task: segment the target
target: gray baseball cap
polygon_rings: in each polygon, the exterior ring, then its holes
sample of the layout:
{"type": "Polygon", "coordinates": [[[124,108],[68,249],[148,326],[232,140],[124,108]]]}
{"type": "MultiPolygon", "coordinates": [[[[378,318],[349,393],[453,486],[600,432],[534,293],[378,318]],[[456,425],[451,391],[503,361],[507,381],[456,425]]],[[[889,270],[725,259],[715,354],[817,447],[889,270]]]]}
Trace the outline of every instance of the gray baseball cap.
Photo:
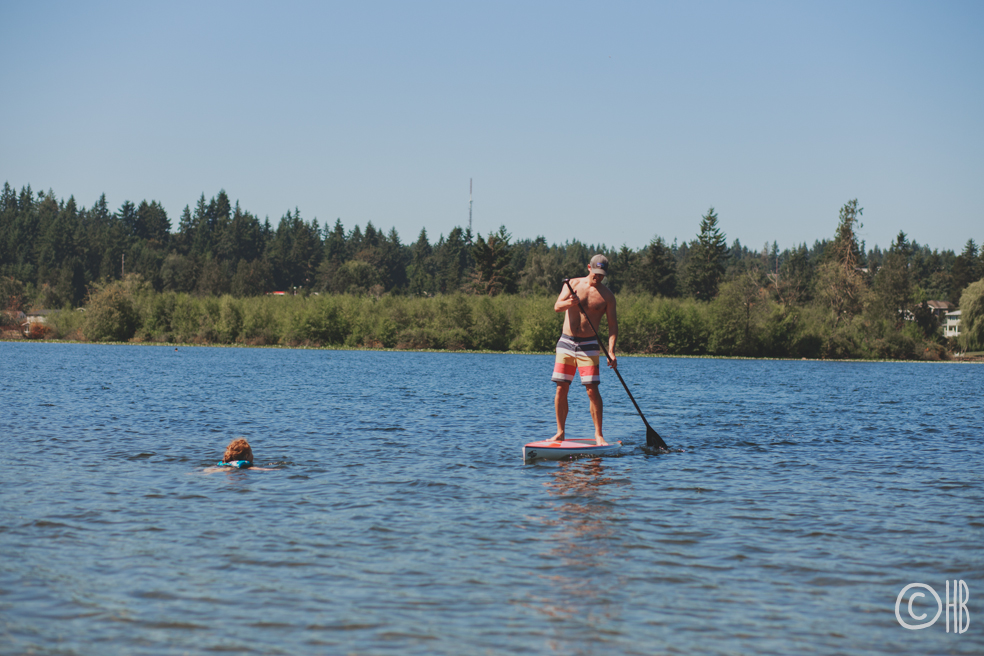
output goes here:
{"type": "Polygon", "coordinates": [[[605,275],[605,276],[609,275],[609,263],[608,258],[601,254],[597,254],[591,258],[589,268],[591,273],[596,273],[605,275]]]}

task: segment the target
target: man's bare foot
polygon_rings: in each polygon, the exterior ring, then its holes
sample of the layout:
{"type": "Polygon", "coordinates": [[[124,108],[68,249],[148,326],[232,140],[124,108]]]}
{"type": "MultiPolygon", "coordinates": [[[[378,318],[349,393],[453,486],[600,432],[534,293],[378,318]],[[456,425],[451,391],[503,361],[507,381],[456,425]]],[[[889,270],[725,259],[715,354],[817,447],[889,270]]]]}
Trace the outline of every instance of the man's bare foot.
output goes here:
{"type": "Polygon", "coordinates": [[[561,431],[556,434],[556,435],[549,439],[544,441],[550,442],[555,441],[559,442],[563,441],[565,436],[565,431],[561,431]]]}
{"type": "Polygon", "coordinates": [[[608,444],[603,436],[595,436],[597,446],[603,446],[608,445],[608,444]]]}

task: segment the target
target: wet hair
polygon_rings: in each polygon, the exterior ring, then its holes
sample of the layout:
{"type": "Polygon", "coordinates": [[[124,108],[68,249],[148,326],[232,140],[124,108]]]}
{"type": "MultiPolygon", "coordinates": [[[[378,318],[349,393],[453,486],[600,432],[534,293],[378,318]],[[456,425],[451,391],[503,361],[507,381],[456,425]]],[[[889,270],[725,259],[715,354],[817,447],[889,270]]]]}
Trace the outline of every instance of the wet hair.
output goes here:
{"type": "Polygon", "coordinates": [[[236,438],[227,446],[223,458],[223,462],[230,462],[238,460],[246,460],[252,462],[253,457],[250,445],[245,438],[236,438]]]}

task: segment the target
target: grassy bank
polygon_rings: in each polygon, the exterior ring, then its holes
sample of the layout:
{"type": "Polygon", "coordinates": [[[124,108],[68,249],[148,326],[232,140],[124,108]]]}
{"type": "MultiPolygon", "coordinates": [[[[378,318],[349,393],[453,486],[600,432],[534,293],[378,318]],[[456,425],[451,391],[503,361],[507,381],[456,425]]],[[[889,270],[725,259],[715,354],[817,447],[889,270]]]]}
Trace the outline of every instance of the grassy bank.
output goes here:
{"type": "MultiPolygon", "coordinates": [[[[431,297],[346,295],[231,297],[202,297],[172,292],[156,293],[137,283],[114,283],[95,291],[83,309],[59,311],[50,317],[46,338],[96,342],[152,342],[178,344],[226,344],[429,350],[470,350],[500,352],[551,352],[561,329],[563,316],[552,311],[554,296],[499,295],[494,297],[458,294],[431,297]]],[[[815,307],[785,308],[765,298],[749,304],[729,304],[726,295],[706,304],[687,299],[669,299],[640,294],[618,296],[619,334],[618,349],[620,353],[744,357],[926,360],[949,359],[948,351],[939,339],[924,336],[915,324],[904,325],[901,330],[887,320],[861,315],[851,321],[833,321],[827,312],[815,307]]],[[[603,320],[600,332],[608,334],[603,320]]]]}

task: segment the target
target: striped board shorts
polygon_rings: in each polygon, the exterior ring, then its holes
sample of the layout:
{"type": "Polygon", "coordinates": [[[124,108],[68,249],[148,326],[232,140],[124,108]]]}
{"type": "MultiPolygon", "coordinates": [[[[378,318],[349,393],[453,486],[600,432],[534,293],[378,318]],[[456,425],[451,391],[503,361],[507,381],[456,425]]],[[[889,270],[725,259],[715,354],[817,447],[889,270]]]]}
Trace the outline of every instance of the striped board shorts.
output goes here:
{"type": "Polygon", "coordinates": [[[596,337],[585,338],[571,337],[563,333],[556,347],[556,358],[551,380],[560,383],[573,381],[576,369],[580,373],[580,377],[582,385],[600,384],[599,365],[600,348],[596,337]]]}

